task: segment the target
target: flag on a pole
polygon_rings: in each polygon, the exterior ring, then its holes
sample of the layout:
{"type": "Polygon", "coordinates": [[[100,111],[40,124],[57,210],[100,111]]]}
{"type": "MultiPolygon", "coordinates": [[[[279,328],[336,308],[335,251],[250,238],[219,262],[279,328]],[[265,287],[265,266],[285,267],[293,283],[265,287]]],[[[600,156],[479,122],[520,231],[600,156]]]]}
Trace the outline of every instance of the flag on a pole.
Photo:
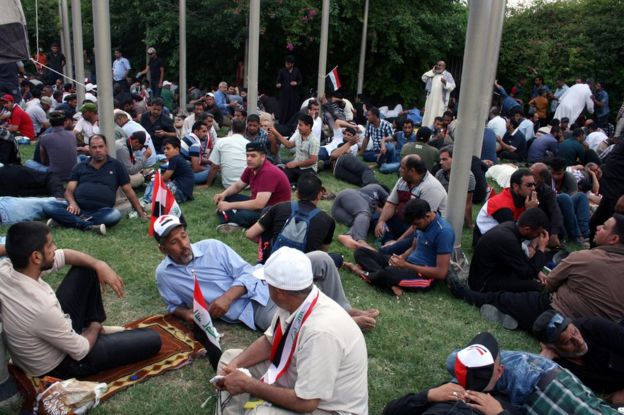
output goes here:
{"type": "Polygon", "coordinates": [[[337,91],[341,86],[343,84],[341,84],[338,72],[338,68],[336,65],[326,76],[330,78],[329,79],[332,85],[333,89],[333,91],[337,91]]]}
{"type": "Polygon", "coordinates": [[[206,348],[207,354],[212,365],[215,370],[222,353],[219,340],[220,336],[215,326],[214,326],[197,278],[193,273],[194,281],[193,312],[193,319],[195,323],[201,330],[202,334],[205,334],[206,341],[201,341],[206,348]]]}
{"type": "Polygon", "coordinates": [[[161,175],[159,170],[156,170],[154,177],[153,185],[152,202],[150,223],[148,232],[149,236],[153,237],[154,225],[159,216],[170,214],[179,217],[181,222],[185,225],[185,221],[181,210],[170,189],[166,185],[161,175]]]}

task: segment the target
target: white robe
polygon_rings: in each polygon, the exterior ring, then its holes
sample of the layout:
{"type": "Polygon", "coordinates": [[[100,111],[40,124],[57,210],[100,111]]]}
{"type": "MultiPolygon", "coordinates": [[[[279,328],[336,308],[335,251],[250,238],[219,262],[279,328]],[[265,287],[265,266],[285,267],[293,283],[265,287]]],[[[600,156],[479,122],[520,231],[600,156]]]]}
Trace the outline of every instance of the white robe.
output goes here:
{"type": "Polygon", "coordinates": [[[575,84],[568,89],[561,97],[556,111],[554,117],[559,120],[565,117],[569,118],[570,125],[572,125],[586,107],[589,112],[593,114],[594,110],[594,104],[591,98],[592,94],[591,90],[587,84],[575,84]]]}
{"type": "Polygon", "coordinates": [[[449,95],[455,87],[454,81],[450,73],[446,72],[440,74],[436,74],[431,70],[422,75],[423,82],[428,82],[430,77],[430,88],[427,97],[421,126],[433,126],[435,117],[442,116],[444,112],[447,108],[449,95]],[[445,86],[441,81],[444,76],[447,81],[445,86]],[[445,77],[444,73],[449,74],[445,77]]]}

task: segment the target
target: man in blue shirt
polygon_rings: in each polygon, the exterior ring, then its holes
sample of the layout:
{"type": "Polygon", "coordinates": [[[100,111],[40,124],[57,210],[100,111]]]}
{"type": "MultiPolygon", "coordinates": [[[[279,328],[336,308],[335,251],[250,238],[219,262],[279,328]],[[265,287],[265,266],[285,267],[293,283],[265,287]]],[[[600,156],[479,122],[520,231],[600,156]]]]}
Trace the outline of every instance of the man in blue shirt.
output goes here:
{"type": "Polygon", "coordinates": [[[596,109],[596,124],[601,128],[607,125],[610,112],[609,101],[609,96],[600,82],[596,82],[594,86],[595,93],[592,99],[594,101],[594,105],[596,109]]]}
{"type": "Polygon", "coordinates": [[[455,237],[454,232],[450,224],[439,215],[431,210],[429,203],[422,199],[414,199],[409,201],[406,205],[404,213],[405,222],[410,224],[416,230],[411,247],[401,255],[394,254],[390,256],[365,248],[358,248],[354,254],[355,259],[364,271],[359,276],[369,283],[390,289],[397,297],[403,293],[403,289],[416,290],[421,290],[430,288],[435,280],[445,280],[449,271],[450,260],[454,245],[455,237]]]}
{"type": "MultiPolygon", "coordinates": [[[[169,312],[188,322],[193,322],[193,300],[194,278],[198,280],[210,314],[213,319],[221,319],[229,323],[241,322],[251,329],[266,330],[269,326],[277,307],[270,299],[268,287],[253,274],[262,266],[253,266],[246,262],[231,248],[218,240],[208,239],[192,244],[184,227],[176,216],[165,215],[158,218],[154,226],[154,236],[158,243],[160,251],[167,256],[158,266],[155,273],[158,290],[169,312]]],[[[376,309],[360,310],[351,307],[345,296],[339,274],[332,259],[327,253],[320,251],[306,253],[312,264],[314,279],[322,291],[345,309],[362,329],[372,329],[375,325],[375,318],[379,313],[376,309]]]]}
{"type": "Polygon", "coordinates": [[[548,127],[543,127],[538,130],[537,136],[532,142],[528,150],[527,161],[531,163],[541,162],[556,156],[559,146],[559,142],[557,138],[560,134],[560,126],[553,126],[548,134],[548,127]]]}

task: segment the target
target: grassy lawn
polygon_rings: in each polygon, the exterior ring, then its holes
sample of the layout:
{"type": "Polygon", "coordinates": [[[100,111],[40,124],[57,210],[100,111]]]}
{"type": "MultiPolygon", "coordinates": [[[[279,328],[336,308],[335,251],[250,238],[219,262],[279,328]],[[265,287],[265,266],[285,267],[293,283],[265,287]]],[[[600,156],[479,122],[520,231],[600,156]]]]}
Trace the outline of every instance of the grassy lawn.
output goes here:
{"type": "MultiPolygon", "coordinates": [[[[379,414],[390,399],[447,380],[449,376],[445,368],[446,357],[451,350],[462,346],[478,331],[489,330],[497,337],[502,348],[538,351],[538,343],[522,332],[509,332],[481,320],[476,308],[453,298],[444,284],[439,284],[427,293],[407,293],[399,300],[366,284],[350,273],[340,272],[346,293],[354,306],[362,308],[375,307],[381,311],[376,330],[365,334],[369,358],[369,382],[370,414],[379,414]]],[[[120,224],[110,229],[106,237],[68,229],[54,229],[53,235],[59,247],[81,250],[107,262],[124,278],[126,285],[126,296],[119,300],[110,292],[106,293],[104,299],[108,316],[107,325],[120,325],[151,314],[164,313],[165,309],[155,286],[154,271],[162,257],[154,240],[148,237],[146,224],[137,219],[125,218],[120,224]]],[[[212,404],[203,410],[199,407],[212,391],[208,381],[214,374],[206,358],[183,368],[152,379],[120,393],[94,410],[93,414],[179,414],[212,413],[212,404]]],[[[223,235],[215,232],[217,223],[212,196],[221,189],[214,188],[196,190],[194,201],[181,205],[189,225],[188,229],[192,242],[213,237],[233,247],[248,262],[255,263],[257,245],[245,239],[242,233],[223,235]]],[[[244,347],[259,335],[242,326],[217,323],[219,331],[226,333],[221,342],[223,348],[244,347]]],[[[350,185],[336,180],[325,171],[321,176],[325,186],[334,193],[350,185]]],[[[334,241],[330,250],[342,253],[348,261],[352,261],[352,253],[334,241]]],[[[397,176],[376,173],[382,182],[392,188],[397,176]]],[[[65,273],[60,273],[47,278],[53,287],[57,286],[65,273]]],[[[470,232],[463,232],[464,249],[470,254],[470,232]]],[[[33,146],[22,148],[22,159],[31,158],[33,146]]],[[[347,228],[338,224],[335,236],[345,232],[347,228]]],[[[321,202],[321,207],[329,212],[330,202],[321,202]]],[[[0,227],[0,234],[6,234],[6,227],[0,227]]]]}

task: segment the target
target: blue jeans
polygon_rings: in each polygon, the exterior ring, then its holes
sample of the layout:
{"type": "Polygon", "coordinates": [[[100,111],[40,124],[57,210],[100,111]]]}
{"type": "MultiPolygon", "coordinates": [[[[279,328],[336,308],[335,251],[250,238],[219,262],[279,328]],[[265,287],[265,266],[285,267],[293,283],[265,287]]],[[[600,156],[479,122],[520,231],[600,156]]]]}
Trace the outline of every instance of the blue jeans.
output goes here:
{"type": "Polygon", "coordinates": [[[379,153],[379,157],[377,162],[380,166],[386,163],[391,163],[399,161],[400,163],[400,154],[398,154],[395,145],[391,143],[386,143],[385,146],[386,150],[385,154],[383,153],[379,153]],[[399,155],[398,160],[396,159],[399,155]]]}
{"type": "Polygon", "coordinates": [[[48,166],[46,166],[40,163],[33,160],[28,160],[24,163],[25,167],[41,172],[46,173],[48,172],[48,166]]]}
{"type": "Polygon", "coordinates": [[[81,230],[88,230],[91,226],[103,224],[109,227],[116,225],[121,220],[123,216],[119,210],[111,207],[107,207],[92,211],[81,210],[79,215],[75,215],[67,211],[67,203],[58,201],[44,205],[44,211],[46,215],[61,225],[65,227],[77,228],[81,230]]]}
{"type": "Polygon", "coordinates": [[[371,150],[365,150],[363,156],[364,161],[369,162],[377,162],[377,157],[379,153],[379,151],[371,150]]]}
{"type": "Polygon", "coordinates": [[[382,164],[379,168],[379,172],[384,174],[388,174],[398,172],[398,171],[400,167],[400,160],[396,162],[390,162],[382,164]]]}
{"type": "Polygon", "coordinates": [[[577,192],[571,196],[565,193],[557,194],[557,201],[563,216],[564,224],[568,239],[573,240],[582,237],[589,237],[589,202],[585,193],[581,192],[577,192]]]}
{"type": "Polygon", "coordinates": [[[45,216],[45,206],[57,203],[63,203],[66,207],[66,202],[61,202],[52,197],[10,197],[0,197],[0,223],[5,224],[5,225],[25,221],[30,221],[43,219],[45,216]]]}
{"type": "Polygon", "coordinates": [[[205,184],[207,181],[207,179],[211,169],[211,166],[208,166],[206,169],[200,172],[194,172],[194,184],[205,184]]]}

